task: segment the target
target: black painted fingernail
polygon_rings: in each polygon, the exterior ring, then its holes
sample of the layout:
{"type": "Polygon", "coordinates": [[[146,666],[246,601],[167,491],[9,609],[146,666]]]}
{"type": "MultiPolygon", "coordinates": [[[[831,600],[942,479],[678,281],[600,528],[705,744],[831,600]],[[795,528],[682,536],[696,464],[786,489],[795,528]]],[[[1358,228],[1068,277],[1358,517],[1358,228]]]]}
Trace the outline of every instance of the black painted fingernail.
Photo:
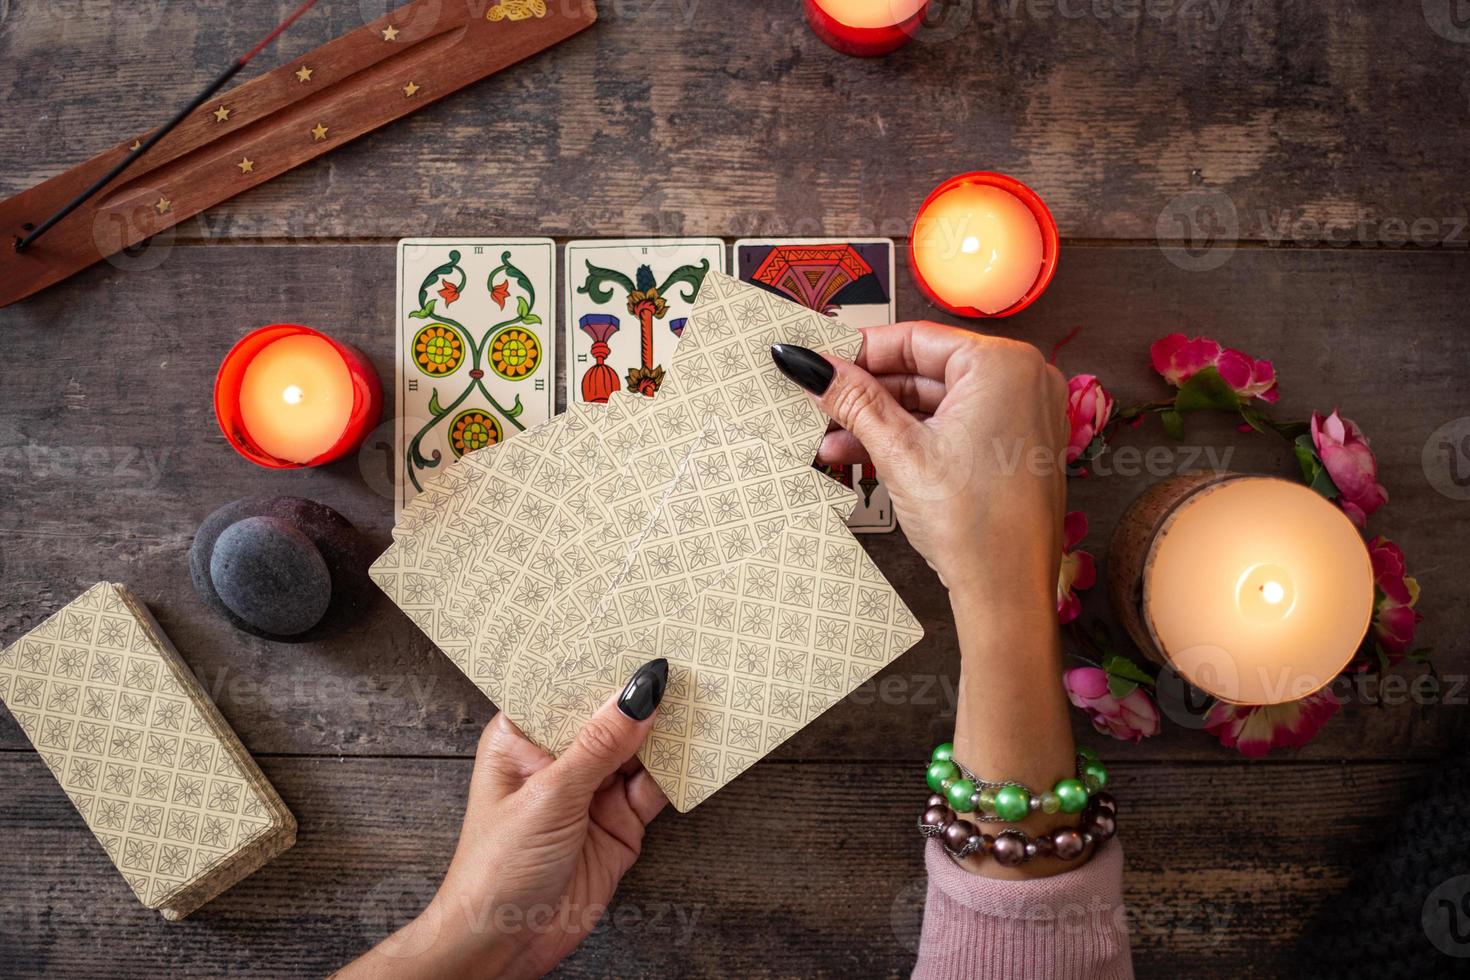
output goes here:
{"type": "Polygon", "coordinates": [[[658,658],[643,665],[632,677],[618,699],[619,711],[636,721],[642,721],[648,718],[660,704],[667,686],[668,662],[665,658],[658,658]]]}
{"type": "Polygon", "coordinates": [[[778,369],[788,378],[807,391],[818,396],[823,395],[830,385],[835,373],[833,366],[816,352],[801,346],[786,344],[773,344],[771,348],[771,356],[778,369]]]}

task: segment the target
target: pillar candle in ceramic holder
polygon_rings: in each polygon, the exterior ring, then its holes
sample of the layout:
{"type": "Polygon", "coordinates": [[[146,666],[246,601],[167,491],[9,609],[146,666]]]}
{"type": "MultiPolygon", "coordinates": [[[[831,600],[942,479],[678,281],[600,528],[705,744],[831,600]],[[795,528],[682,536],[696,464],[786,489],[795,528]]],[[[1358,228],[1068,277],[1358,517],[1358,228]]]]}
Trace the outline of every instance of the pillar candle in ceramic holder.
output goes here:
{"type": "Polygon", "coordinates": [[[1327,685],[1351,661],[1370,625],[1374,596],[1372,565],[1360,532],[1334,504],[1302,484],[1274,478],[1219,474],[1174,477],[1153,486],[1131,504],[1117,527],[1108,555],[1109,587],[1116,614],[1144,655],[1173,669],[1193,686],[1221,700],[1241,704],[1275,704],[1302,698],[1327,685]]]}
{"type": "Polygon", "coordinates": [[[804,0],[805,16],[814,33],[832,48],[846,54],[864,57],[880,56],[891,52],[908,43],[921,25],[929,0],[804,0]]]}
{"type": "Polygon", "coordinates": [[[381,382],[363,353],[308,327],[292,324],[277,324],[257,329],[238,342],[224,358],[216,379],[214,396],[217,419],[230,445],[246,459],[268,468],[295,468],[322,465],[356,450],[379,419],[382,403],[381,382]]]}
{"type": "Polygon", "coordinates": [[[1030,187],[1004,174],[976,172],[951,177],[933,190],[919,207],[910,238],[910,269],[921,290],[933,302],[953,314],[974,318],[1005,317],[1023,310],[1038,298],[1055,275],[1059,246],[1058,228],[1047,206],[1030,187]]]}

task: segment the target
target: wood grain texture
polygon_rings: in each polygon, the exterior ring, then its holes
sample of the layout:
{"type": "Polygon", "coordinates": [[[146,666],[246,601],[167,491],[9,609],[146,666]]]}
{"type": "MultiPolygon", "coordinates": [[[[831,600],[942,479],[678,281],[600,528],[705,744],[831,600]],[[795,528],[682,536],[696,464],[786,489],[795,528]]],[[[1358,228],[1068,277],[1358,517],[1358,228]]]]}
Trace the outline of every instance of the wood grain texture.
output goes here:
{"type": "MultiPolygon", "coordinates": [[[[0,929],[8,976],[108,975],[117,978],[220,975],[323,976],[420,911],[436,887],[454,847],[469,771],[468,760],[261,759],[262,766],[302,823],[296,847],[182,924],[166,924],[135,902],[38,759],[0,753],[0,777],[7,789],[0,830],[9,845],[0,857],[0,878],[11,884],[0,929]]],[[[763,762],[692,814],[665,813],[652,825],[641,860],[625,881],[598,933],[567,960],[556,976],[906,977],[913,964],[925,888],[920,839],[913,829],[918,772],[914,766],[763,762]],[[833,812],[861,813],[862,819],[830,820],[833,812]]],[[[1426,764],[1286,765],[1262,767],[1122,763],[1113,767],[1120,800],[1120,837],[1128,857],[1125,885],[1134,958],[1139,978],[1178,978],[1181,961],[1198,980],[1282,977],[1299,921],[1339,895],[1355,857],[1428,768],[1426,764]]]]}
{"type": "MultiPolygon", "coordinates": [[[[187,550],[195,528],[214,507],[245,494],[296,494],[327,502],[385,547],[391,525],[391,488],[386,478],[391,421],[360,456],[311,471],[269,472],[229,451],[212,415],[209,390],[220,356],[248,329],[272,321],[303,321],[360,347],[391,386],[393,248],[366,246],[172,247],[151,270],[126,272],[104,264],[0,314],[8,355],[0,361],[0,468],[10,485],[0,516],[3,551],[0,640],[10,642],[94,580],[124,581],[146,601],[252,752],[304,754],[465,754],[492,708],[392,605],[381,599],[355,629],[327,643],[283,646],[239,634],[210,613],[188,584],[187,550]],[[128,338],[124,357],[98,352],[98,335],[128,338]],[[75,314],[88,308],[107,311],[99,323],[75,314]]],[[[1275,361],[1282,380],[1282,414],[1340,407],[1370,432],[1392,500],[1372,524],[1402,544],[1423,587],[1421,640],[1438,647],[1458,705],[1424,714],[1412,704],[1361,705],[1338,716],[1302,756],[1375,759],[1436,754],[1465,736],[1470,609],[1462,602],[1463,537],[1449,533],[1470,505],[1441,496],[1426,481],[1420,455],[1439,424],[1470,413],[1470,391],[1462,373],[1470,348],[1458,283],[1470,272],[1470,254],[1242,250],[1214,272],[1185,272],[1152,248],[1072,247],[1046,297],[1000,330],[1048,348],[1078,324],[1085,329],[1059,356],[1066,372],[1096,372],[1125,403],[1155,396],[1162,388],[1146,361],[1150,340],[1176,329],[1208,334],[1275,361]]],[[[957,661],[947,597],[901,534],[864,537],[864,543],[927,629],[925,642],[780,749],[780,758],[918,759],[951,730],[957,661]]],[[[1234,432],[1221,418],[1190,421],[1191,441],[1173,449],[1155,426],[1123,433],[1115,457],[1071,485],[1071,503],[1093,522],[1086,545],[1101,555],[1117,519],[1134,494],[1176,469],[1207,465],[1204,449],[1233,453],[1220,461],[1239,471],[1290,474],[1295,464],[1283,443],[1234,432]]],[[[1174,726],[1132,752],[1138,758],[1237,758],[1206,736],[1174,726]]],[[[905,319],[932,315],[900,269],[899,310],[905,319]]],[[[9,717],[0,720],[0,748],[25,745],[9,717]]],[[[1088,614],[1105,615],[1106,599],[1099,588],[1087,596],[1088,614]]]]}
{"type": "MultiPolygon", "coordinates": [[[[147,603],[302,822],[296,849],[179,927],[138,907],[4,710],[0,711],[1,971],[7,975],[324,975],[417,911],[436,885],[454,843],[474,740],[493,707],[386,601],[333,642],[286,648],[239,634],[211,616],[188,585],[186,552],[196,525],[220,503],[252,493],[302,494],[332,505],[385,545],[391,520],[390,422],[360,458],[310,472],[266,473],[232,454],[214,423],[207,393],[220,356],[246,330],[268,322],[303,321],[363,347],[391,385],[393,240],[404,235],[906,235],[917,203],[945,176],[978,167],[1013,172],[1047,199],[1068,242],[1051,291],[1022,316],[986,327],[1048,348],[1079,324],[1085,329],[1059,356],[1064,371],[1098,373],[1125,404],[1159,394],[1146,346],[1169,330],[1208,334],[1277,363],[1287,415],[1340,406],[1372,435],[1392,501],[1372,525],[1402,543],[1424,588],[1422,639],[1436,646],[1457,705],[1423,715],[1411,704],[1350,704],[1306,750],[1253,764],[1180,724],[1134,748],[1105,745],[1117,782],[1139,977],[1281,977],[1299,925],[1337,890],[1410,783],[1469,731],[1465,503],[1437,494],[1424,474],[1423,450],[1440,424],[1470,416],[1466,152],[1470,37],[1428,4],[1210,2],[1078,4],[949,0],[950,19],[887,60],[846,59],[819,43],[789,0],[744,3],[603,1],[596,29],[184,223],[145,246],[0,313],[0,643],[13,640],[95,580],[126,581],[147,603]]],[[[957,655],[945,595],[900,534],[864,540],[929,631],[924,643],[690,816],[660,818],[603,931],[563,966],[562,975],[907,976],[925,883],[913,821],[916,762],[951,731],[957,655]]],[[[154,125],[279,18],[278,4],[153,0],[0,0],[0,198],[20,192],[154,125]]],[[[1229,448],[1235,470],[1291,473],[1285,447],[1213,420],[1190,421],[1190,442],[1170,453],[1156,428],[1123,433],[1114,456],[1069,491],[1093,525],[1086,545],[1100,554],[1119,514],[1142,487],[1178,469],[1211,464],[1195,448],[1229,448]]],[[[251,71],[284,63],[383,14],[393,1],[322,4],[251,71]]],[[[903,318],[936,317],[900,270],[898,302],[903,318]]],[[[1089,615],[1107,609],[1098,588],[1085,599],[1089,615]]]]}
{"type": "MultiPolygon", "coordinates": [[[[438,0],[415,0],[246,82],[227,87],[199,107],[120,175],[26,250],[0,249],[0,307],[27,296],[97,261],[175,227],[213,204],[226,200],[538,52],[589,26],[596,19],[591,0],[569,0],[552,8],[547,16],[516,21],[486,19],[491,0],[445,5],[438,0]]],[[[16,242],[108,173],[130,153],[134,136],[129,133],[120,144],[107,148],[92,159],[0,203],[0,242],[16,242]]]]}
{"type": "MultiPolygon", "coordinates": [[[[854,59],[829,50],[803,23],[800,4],[786,0],[741,3],[739,17],[715,0],[603,0],[598,27],[533,60],[179,227],[180,238],[525,234],[608,236],[650,231],[707,235],[906,234],[917,204],[942,178],[966,170],[995,168],[1025,179],[1047,199],[1066,239],[1239,238],[1267,242],[1445,242],[1466,247],[1465,115],[1470,96],[1470,42],[1470,34],[1426,17],[1425,8],[1354,0],[1286,5],[1246,0],[1068,3],[1051,0],[945,0],[946,18],[886,60],[854,59]]],[[[154,0],[10,0],[0,29],[0,195],[9,196],[150,127],[271,26],[278,5],[154,0]]],[[[385,12],[391,2],[324,4],[283,38],[261,68],[284,62],[385,12]]]]}

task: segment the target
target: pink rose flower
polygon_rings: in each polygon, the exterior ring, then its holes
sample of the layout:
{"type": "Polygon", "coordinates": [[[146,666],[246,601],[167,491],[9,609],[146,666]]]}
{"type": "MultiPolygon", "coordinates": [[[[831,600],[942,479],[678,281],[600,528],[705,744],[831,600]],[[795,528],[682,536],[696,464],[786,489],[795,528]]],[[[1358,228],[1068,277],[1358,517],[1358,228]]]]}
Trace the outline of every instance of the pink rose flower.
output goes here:
{"type": "Polygon", "coordinates": [[[1325,418],[1314,411],[1310,424],[1312,440],[1317,454],[1339,491],[1338,504],[1356,525],[1362,527],[1368,516],[1388,501],[1386,490],[1377,483],[1377,464],[1366,437],[1354,422],[1341,417],[1336,409],[1325,418]]]}
{"type": "Polygon", "coordinates": [[[1311,741],[1320,729],[1339,709],[1339,701],[1328,687],[1299,700],[1270,706],[1240,705],[1216,702],[1205,715],[1205,729],[1216,736],[1224,747],[1234,748],[1249,758],[1263,758],[1272,748],[1287,747],[1299,748],[1311,741]]]}
{"type": "Polygon", "coordinates": [[[1088,524],[1085,514],[1079,511],[1066,514],[1064,521],[1064,536],[1063,551],[1057,587],[1057,610],[1060,623],[1065,624],[1074,621],[1081,613],[1081,603],[1074,590],[1086,590],[1096,584],[1096,569],[1093,555],[1075,548],[1087,534],[1088,524]]]}
{"type": "Polygon", "coordinates": [[[1391,665],[1401,661],[1413,642],[1417,623],[1423,617],[1413,609],[1419,599],[1420,589],[1416,580],[1406,575],[1405,559],[1402,551],[1397,545],[1379,535],[1369,543],[1370,555],[1378,594],[1370,633],[1386,653],[1391,665]]]}
{"type": "Polygon", "coordinates": [[[1074,462],[1108,423],[1114,408],[1114,400],[1094,375],[1083,374],[1072,377],[1068,382],[1068,394],[1067,415],[1071,433],[1066,455],[1067,464],[1074,462]]]}
{"type": "Polygon", "coordinates": [[[1067,671],[1063,678],[1070,702],[1088,714],[1096,730],[1117,739],[1137,743],[1143,738],[1157,735],[1161,729],[1160,716],[1156,706],[1142,687],[1136,687],[1121,699],[1114,698],[1109,690],[1107,673],[1096,667],[1082,667],[1067,671]]]}
{"type": "Polygon", "coordinates": [[[1239,350],[1224,348],[1216,341],[1204,337],[1186,338],[1182,333],[1173,333],[1155,342],[1150,350],[1153,368],[1175,387],[1181,387],[1203,368],[1214,366],[1223,379],[1242,400],[1257,398],[1268,403],[1275,403],[1279,397],[1274,367],[1270,361],[1255,359],[1239,350]]]}

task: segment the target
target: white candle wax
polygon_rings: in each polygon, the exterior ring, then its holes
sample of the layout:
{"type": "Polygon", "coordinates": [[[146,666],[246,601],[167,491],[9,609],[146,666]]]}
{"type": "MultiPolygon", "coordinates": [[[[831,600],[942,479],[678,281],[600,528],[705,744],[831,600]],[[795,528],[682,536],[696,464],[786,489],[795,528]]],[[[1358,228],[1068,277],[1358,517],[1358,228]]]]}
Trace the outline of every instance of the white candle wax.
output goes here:
{"type": "Polygon", "coordinates": [[[254,444],[265,453],[288,462],[306,463],[330,449],[346,431],[354,401],[353,381],[341,354],[324,338],[308,335],[293,335],[271,342],[254,357],[244,371],[239,398],[242,424],[254,444]]]}
{"type": "Polygon", "coordinates": [[[1193,685],[1231,703],[1272,704],[1301,698],[1328,684],[1354,655],[1369,625],[1374,597],[1371,562],[1361,535],[1339,508],[1306,486],[1272,478],[1242,478],[1211,487],[1188,498],[1166,519],[1150,549],[1144,573],[1143,608],[1147,627],[1167,660],[1193,685]]]}
{"type": "Polygon", "coordinates": [[[1034,214],[1019,198],[1002,188],[976,183],[959,183],[931,200],[919,215],[914,231],[914,257],[917,271],[932,292],[951,307],[976,309],[992,316],[1018,303],[1035,283],[1041,271],[1044,255],[1042,230],[1034,214]]]}

